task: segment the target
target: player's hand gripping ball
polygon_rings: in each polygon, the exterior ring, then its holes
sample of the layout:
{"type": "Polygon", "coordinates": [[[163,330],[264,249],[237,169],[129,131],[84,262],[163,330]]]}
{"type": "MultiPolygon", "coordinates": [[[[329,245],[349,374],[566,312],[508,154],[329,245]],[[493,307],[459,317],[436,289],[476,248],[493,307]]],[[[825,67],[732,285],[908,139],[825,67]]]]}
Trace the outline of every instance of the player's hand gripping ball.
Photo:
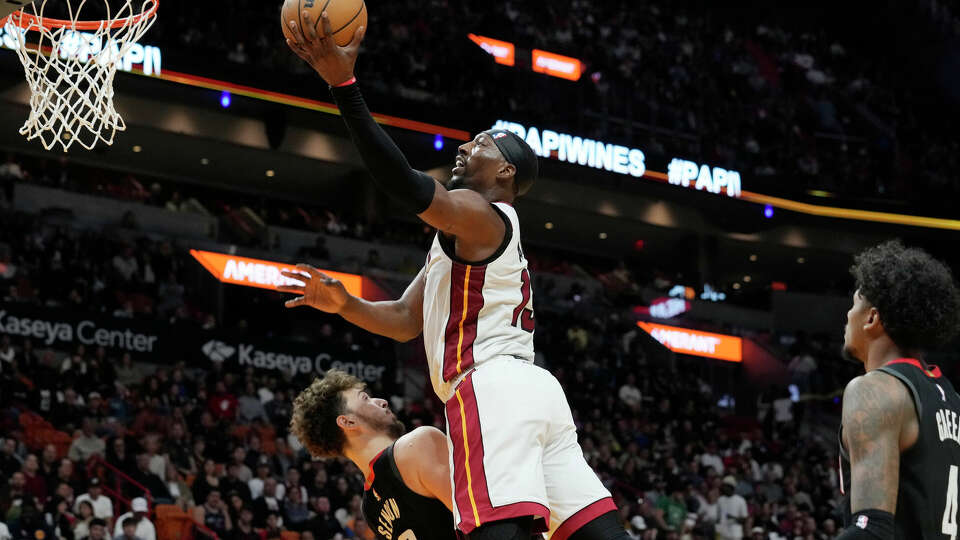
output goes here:
{"type": "Polygon", "coordinates": [[[363,0],[285,0],[281,10],[281,19],[282,27],[288,46],[315,69],[328,84],[335,85],[345,82],[353,76],[353,69],[362,39],[365,33],[367,21],[367,10],[363,0]]]}

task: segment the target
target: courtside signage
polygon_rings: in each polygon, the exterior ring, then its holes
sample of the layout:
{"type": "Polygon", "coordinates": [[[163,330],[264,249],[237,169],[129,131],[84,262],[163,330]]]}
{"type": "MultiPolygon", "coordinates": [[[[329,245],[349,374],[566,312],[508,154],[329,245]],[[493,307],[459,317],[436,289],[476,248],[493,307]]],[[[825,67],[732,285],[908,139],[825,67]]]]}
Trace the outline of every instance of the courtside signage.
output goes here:
{"type": "Polygon", "coordinates": [[[639,321],[636,324],[669,349],[677,353],[710,358],[734,362],[742,362],[742,339],[734,336],[704,332],[682,328],[639,321]]]}
{"type": "Polygon", "coordinates": [[[675,158],[668,164],[667,181],[672,185],[686,187],[715,194],[724,194],[729,197],[741,197],[741,180],[739,172],[711,166],[706,164],[700,165],[694,162],[680,158],[675,158]]]}
{"type": "Polygon", "coordinates": [[[528,127],[517,123],[498,119],[493,127],[513,132],[525,140],[540,157],[550,157],[573,164],[590,167],[639,178],[646,172],[645,154],[639,149],[606,143],[532,126],[528,127]]]}
{"type": "MultiPolygon", "coordinates": [[[[142,72],[146,75],[162,75],[162,54],[161,49],[155,46],[136,43],[131,44],[125,54],[121,57],[117,43],[113,41],[108,41],[106,46],[110,48],[110,53],[106,57],[115,59],[118,69],[125,72],[132,72],[135,66],[142,66],[142,72]]],[[[58,53],[62,59],[72,56],[77,56],[80,61],[84,63],[104,50],[104,43],[102,39],[91,33],[66,30],[58,53]]],[[[20,40],[25,39],[26,31],[9,21],[7,24],[0,28],[0,47],[17,50],[20,40]]]]}
{"type": "Polygon", "coordinates": [[[533,71],[564,79],[575,81],[579,79],[582,73],[582,64],[578,59],[557,54],[537,49],[532,49],[532,69],[533,71]]]}
{"type": "Polygon", "coordinates": [[[495,62],[501,64],[509,66],[513,66],[515,62],[515,45],[512,43],[470,33],[469,32],[468,38],[479,46],[484,50],[495,58],[495,62]]]}
{"type": "MultiPolygon", "coordinates": [[[[199,250],[190,250],[191,255],[199,262],[220,282],[273,290],[285,285],[302,285],[301,282],[287,278],[280,271],[301,272],[295,265],[199,250]]],[[[358,275],[322,270],[327,275],[340,281],[349,293],[362,298],[364,277],[358,275]]]]}

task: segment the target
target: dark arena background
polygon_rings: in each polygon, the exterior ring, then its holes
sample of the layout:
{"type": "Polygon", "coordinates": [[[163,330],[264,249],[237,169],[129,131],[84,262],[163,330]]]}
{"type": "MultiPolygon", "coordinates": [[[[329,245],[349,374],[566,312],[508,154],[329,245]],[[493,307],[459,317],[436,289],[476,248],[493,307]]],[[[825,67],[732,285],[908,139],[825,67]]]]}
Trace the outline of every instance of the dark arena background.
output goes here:
{"type": "MultiPolygon", "coordinates": [[[[534,286],[536,362],[560,379],[574,413],[584,454],[615,499],[630,536],[640,539],[831,539],[842,529],[837,463],[840,405],[845,384],[864,370],[839,355],[854,283],[849,271],[855,253],[892,238],[924,249],[960,272],[960,145],[955,134],[960,104],[960,20],[953,4],[938,1],[800,2],[589,0],[474,2],[369,1],[369,27],[355,71],[371,110],[415,167],[446,181],[459,145],[494,124],[522,135],[541,156],[541,178],[517,206],[534,286]],[[722,483],[731,481],[750,509],[740,528],[719,523],[717,500],[722,483]]],[[[292,400],[315,377],[334,367],[356,375],[388,401],[407,426],[444,426],[443,407],[431,390],[421,339],[399,344],[309,308],[284,309],[280,270],[302,261],[335,273],[355,293],[369,299],[397,298],[420,269],[435,232],[376,189],[353,146],[323,81],[285,45],[279,26],[279,2],[196,2],[161,0],[156,23],[117,74],[115,104],[128,125],[111,146],[50,152],[18,135],[31,97],[13,46],[14,27],[0,29],[0,523],[0,538],[87,538],[91,518],[87,492],[98,489],[110,500],[109,529],[143,497],[158,538],[235,538],[193,521],[194,510],[218,486],[235,524],[248,507],[262,539],[374,539],[359,507],[364,475],[347,459],[312,460],[289,429],[292,400]]],[[[958,343],[925,357],[957,383],[958,343]]]]}

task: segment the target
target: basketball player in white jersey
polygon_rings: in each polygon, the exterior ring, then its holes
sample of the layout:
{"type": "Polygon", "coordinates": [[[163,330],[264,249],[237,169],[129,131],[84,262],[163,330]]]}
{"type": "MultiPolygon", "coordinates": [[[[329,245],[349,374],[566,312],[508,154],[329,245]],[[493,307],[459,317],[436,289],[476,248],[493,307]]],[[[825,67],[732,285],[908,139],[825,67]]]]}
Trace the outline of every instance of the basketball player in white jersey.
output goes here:
{"type": "Polygon", "coordinates": [[[532,533],[547,532],[554,540],[627,539],[610,495],[587,464],[579,447],[570,409],[560,384],[549,372],[533,365],[534,315],[530,277],[520,241],[519,220],[511,203],[530,189],[538,173],[538,158],[518,135],[504,130],[486,130],[459,147],[452,178],[445,186],[424,173],[411,168],[403,154],[370,116],[352,71],[365,29],[361,28],[347,47],[336,46],[326,15],[319,29],[303,12],[303,34],[298,21],[286,21],[297,40],[286,42],[327,81],[354,142],[378,187],[438,230],[424,266],[398,301],[371,302],[349,295],[339,282],[306,265],[298,265],[306,274],[284,274],[305,284],[282,289],[300,295],[285,304],[289,307],[305,305],[337,315],[369,331],[404,342],[423,334],[433,389],[446,406],[454,518],[458,529],[472,539],[529,539],[532,533]]]}

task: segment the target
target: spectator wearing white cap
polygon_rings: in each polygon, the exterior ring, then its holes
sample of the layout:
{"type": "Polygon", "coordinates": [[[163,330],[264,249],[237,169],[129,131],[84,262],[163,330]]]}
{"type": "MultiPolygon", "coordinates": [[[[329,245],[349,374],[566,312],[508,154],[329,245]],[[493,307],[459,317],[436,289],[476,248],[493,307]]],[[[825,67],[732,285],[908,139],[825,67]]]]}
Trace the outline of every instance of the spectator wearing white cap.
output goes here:
{"type": "Polygon", "coordinates": [[[123,527],[124,522],[129,518],[136,520],[135,536],[141,540],[156,540],[156,533],[154,525],[147,517],[149,511],[147,501],[141,497],[137,497],[132,500],[131,507],[131,511],[122,515],[117,519],[114,531],[114,537],[120,537],[124,534],[123,527]]]}
{"type": "Polygon", "coordinates": [[[108,522],[112,522],[113,518],[113,506],[109,497],[105,496],[102,492],[101,480],[97,477],[92,477],[88,483],[88,492],[83,494],[76,498],[74,505],[75,512],[78,512],[80,504],[84,501],[89,501],[93,507],[94,513],[94,517],[102,519],[108,522]]]}
{"type": "Polygon", "coordinates": [[[719,514],[720,520],[717,527],[717,537],[721,540],[741,540],[744,536],[743,526],[748,516],[746,501],[743,497],[734,492],[738,482],[734,476],[730,475],[723,478],[721,489],[722,494],[718,500],[719,514]]]}

